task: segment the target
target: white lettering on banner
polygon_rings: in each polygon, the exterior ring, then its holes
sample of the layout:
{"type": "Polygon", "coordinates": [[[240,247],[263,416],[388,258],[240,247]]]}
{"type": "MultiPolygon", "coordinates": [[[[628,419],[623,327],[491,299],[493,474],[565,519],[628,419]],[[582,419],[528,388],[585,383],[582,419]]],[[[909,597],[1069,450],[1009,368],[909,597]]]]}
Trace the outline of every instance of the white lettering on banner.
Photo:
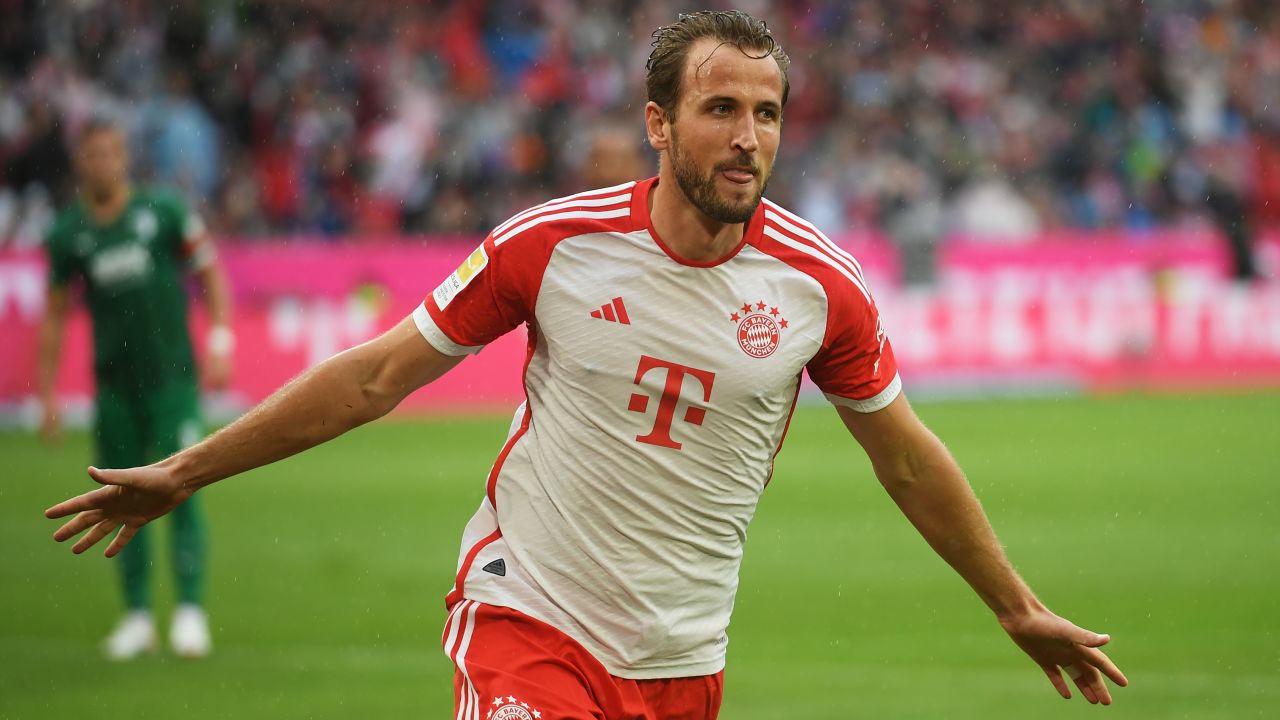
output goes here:
{"type": "Polygon", "coordinates": [[[21,321],[33,322],[38,321],[43,314],[45,301],[45,273],[38,264],[31,262],[0,262],[0,320],[10,320],[12,311],[21,321]]]}
{"type": "Polygon", "coordinates": [[[946,277],[942,285],[942,296],[943,304],[938,313],[939,318],[945,320],[941,330],[944,344],[951,352],[951,359],[963,362],[976,360],[987,355],[984,341],[985,321],[981,314],[983,287],[981,279],[971,272],[959,271],[946,277]]]}
{"type": "Polygon", "coordinates": [[[356,297],[341,301],[319,298],[302,301],[287,297],[273,301],[270,312],[269,331],[274,350],[292,352],[304,347],[306,354],[306,364],[309,368],[351,346],[371,339],[377,331],[378,308],[356,297]]]}
{"type": "Polygon", "coordinates": [[[991,284],[990,313],[989,320],[986,324],[989,329],[991,356],[998,362],[1016,362],[1026,360],[1035,354],[1038,345],[1035,328],[1029,326],[1029,311],[1033,302],[1037,299],[1037,283],[1029,274],[1015,269],[1006,269],[995,273],[991,284]]]}
{"type": "MultiPolygon", "coordinates": [[[[898,334],[889,334],[895,355],[900,359],[906,357],[922,363],[935,363],[943,352],[933,318],[938,304],[936,296],[930,291],[922,288],[906,289],[897,296],[882,291],[877,298],[877,305],[886,321],[888,331],[899,328],[898,334]]],[[[876,288],[887,288],[887,283],[876,283],[876,288]]]]}
{"type": "Polygon", "coordinates": [[[1228,285],[1218,293],[1219,297],[1212,307],[1209,326],[1209,344],[1215,356],[1225,358],[1241,355],[1265,354],[1271,347],[1270,339],[1275,318],[1266,302],[1257,302],[1247,285],[1228,285]]]}
{"type": "Polygon", "coordinates": [[[1214,292],[1215,281],[1204,273],[1187,271],[1182,273],[1174,280],[1169,299],[1169,308],[1167,341],[1170,352],[1180,359],[1193,359],[1205,351],[1202,329],[1214,292]]]}
{"type": "Polygon", "coordinates": [[[1127,359],[1165,357],[1182,363],[1206,359],[1280,359],[1280,284],[1240,286],[1197,268],[1181,268],[1156,275],[1136,263],[1087,272],[1068,269],[1004,268],[989,272],[956,271],[949,274],[937,290],[909,290],[896,294],[891,284],[881,281],[878,302],[899,360],[909,365],[973,367],[988,366],[1018,368],[1030,363],[1104,363],[1127,359]]]}
{"type": "Polygon", "coordinates": [[[1108,321],[1106,310],[1097,300],[1096,293],[1090,293],[1086,288],[1093,283],[1071,276],[1056,274],[1047,279],[1044,289],[1045,293],[1046,351],[1050,356],[1069,357],[1088,353],[1089,339],[1098,336],[1108,321]]]}
{"type": "Polygon", "coordinates": [[[1205,332],[1202,351],[1218,359],[1229,360],[1239,358],[1271,358],[1280,361],[1280,285],[1275,284],[1247,286],[1219,281],[1213,288],[1212,299],[1205,313],[1205,332]]]}
{"type": "Polygon", "coordinates": [[[1273,286],[1264,294],[1263,302],[1268,309],[1269,319],[1267,324],[1268,330],[1266,343],[1266,355],[1280,358],[1280,289],[1273,286]]]}
{"type": "Polygon", "coordinates": [[[1086,277],[1077,273],[1054,273],[1043,279],[1040,297],[1044,311],[1045,335],[1043,352],[1050,357],[1075,358],[1098,361],[1148,353],[1153,347],[1157,331],[1157,313],[1156,298],[1150,278],[1139,268],[1124,268],[1100,276],[1086,277]]]}
{"type": "Polygon", "coordinates": [[[1117,295],[1117,310],[1108,321],[1114,332],[1112,342],[1113,352],[1128,355],[1148,355],[1155,349],[1158,333],[1158,299],[1152,277],[1145,269],[1136,266],[1118,270],[1114,284],[1117,295]]]}

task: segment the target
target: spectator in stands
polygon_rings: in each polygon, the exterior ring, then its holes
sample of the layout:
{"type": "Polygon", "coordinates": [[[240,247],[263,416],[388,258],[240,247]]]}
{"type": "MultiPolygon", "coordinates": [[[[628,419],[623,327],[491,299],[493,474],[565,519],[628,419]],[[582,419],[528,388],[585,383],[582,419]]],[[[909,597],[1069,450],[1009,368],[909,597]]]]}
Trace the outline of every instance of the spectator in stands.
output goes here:
{"type": "MultiPolygon", "coordinates": [[[[159,129],[138,174],[181,182],[225,233],[394,234],[405,232],[482,232],[533,198],[579,189],[580,139],[638,95],[634,69],[648,52],[647,28],[674,12],[673,0],[644,3],[520,0],[373,6],[318,0],[303,5],[252,0],[237,4],[99,3],[17,3],[0,30],[0,157],[25,156],[29,137],[9,129],[38,123],[41,103],[53,111],[63,137],[91,112],[149,107],[130,126],[159,129]],[[213,156],[221,156],[229,172],[210,173],[213,156]]],[[[1142,3],[1137,0],[1007,3],[990,0],[804,0],[768,3],[761,11],[796,50],[786,161],[769,192],[784,205],[803,197],[830,232],[904,224],[903,169],[928,178],[921,209],[965,221],[961,226],[943,225],[937,235],[994,224],[1007,234],[1064,226],[1094,228],[1213,221],[1214,209],[1161,187],[1167,178],[1201,162],[1200,146],[1216,142],[1247,148],[1259,158],[1236,188],[1253,224],[1278,222],[1274,128],[1280,126],[1280,5],[1270,0],[1142,3]],[[823,198],[809,193],[814,173],[825,178],[823,198]],[[1006,219],[989,216],[997,204],[1011,213],[1006,219]]],[[[930,223],[889,234],[914,243],[930,223]]],[[[0,182],[13,197],[14,173],[6,171],[0,182]]]]}

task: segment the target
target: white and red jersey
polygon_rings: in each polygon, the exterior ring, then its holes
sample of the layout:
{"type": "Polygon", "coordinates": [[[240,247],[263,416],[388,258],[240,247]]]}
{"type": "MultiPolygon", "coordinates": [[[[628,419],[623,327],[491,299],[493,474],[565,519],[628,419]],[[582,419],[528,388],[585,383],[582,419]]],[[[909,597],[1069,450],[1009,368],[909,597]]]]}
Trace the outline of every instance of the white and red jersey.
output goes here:
{"type": "Polygon", "coordinates": [[[636,679],[706,675],[722,670],[745,535],[786,431],[805,369],[832,402],[868,412],[886,407],[901,391],[894,358],[859,266],[810,224],[765,200],[745,227],[743,243],[720,262],[694,263],[675,257],[654,230],[647,207],[656,178],[550,201],[499,225],[469,259],[414,311],[414,318],[425,339],[447,355],[470,353],[524,323],[530,336],[524,381],[527,398],[488,477],[485,499],[465,529],[451,604],[463,598],[513,608],[560,629],[586,647],[616,676],[636,679]]]}

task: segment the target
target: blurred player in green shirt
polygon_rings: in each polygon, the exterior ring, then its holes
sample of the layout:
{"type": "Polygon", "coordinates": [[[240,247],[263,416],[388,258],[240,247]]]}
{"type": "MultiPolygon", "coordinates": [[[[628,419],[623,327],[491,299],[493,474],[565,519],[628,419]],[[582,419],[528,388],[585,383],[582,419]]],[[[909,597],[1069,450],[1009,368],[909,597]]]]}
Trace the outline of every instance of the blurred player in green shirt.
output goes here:
{"type": "MultiPolygon", "coordinates": [[[[202,437],[196,371],[188,325],[185,270],[199,276],[212,325],[206,340],[205,378],[212,387],[223,387],[228,379],[234,338],[229,328],[229,297],[226,281],[201,220],[176,195],[131,186],[128,175],[128,149],[122,130],[106,122],[94,122],[81,133],[74,156],[81,198],[58,214],[46,236],[50,270],[46,315],[40,332],[39,389],[44,410],[40,434],[48,441],[56,440],[60,428],[54,382],[72,282],[81,280],[93,327],[95,376],[97,385],[95,431],[97,462],[104,467],[132,467],[159,459],[197,442],[202,437]]],[[[194,497],[175,510],[172,537],[173,560],[180,593],[168,640],[178,656],[202,657],[211,650],[207,619],[202,607],[206,549],[202,516],[194,497]]],[[[120,561],[127,612],[103,646],[111,659],[127,660],[157,648],[157,634],[150,608],[150,543],[135,541],[120,561]]]]}

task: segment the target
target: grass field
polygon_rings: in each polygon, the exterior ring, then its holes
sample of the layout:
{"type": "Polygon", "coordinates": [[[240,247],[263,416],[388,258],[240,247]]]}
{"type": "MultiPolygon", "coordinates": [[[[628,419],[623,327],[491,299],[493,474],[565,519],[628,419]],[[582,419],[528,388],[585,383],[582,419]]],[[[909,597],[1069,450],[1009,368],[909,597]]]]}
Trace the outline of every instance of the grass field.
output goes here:
{"type": "MultiPolygon", "coordinates": [[[[1092,629],[1114,634],[1111,654],[1133,682],[1108,710],[1058,699],[1041,673],[1014,648],[966,586],[930,552],[879,488],[861,454],[826,406],[801,410],[751,530],[731,637],[724,718],[954,718],[1223,718],[1280,718],[1280,393],[1186,397],[1134,396],[925,405],[919,410],[963,463],[1015,562],[1050,607],[1092,629]]],[[[214,531],[210,608],[217,650],[210,660],[191,664],[160,655],[127,665],[104,664],[96,646],[119,612],[113,567],[95,551],[78,559],[48,538],[56,526],[40,517],[42,508],[86,486],[87,438],[74,434],[53,451],[20,434],[0,434],[0,717],[259,718],[452,718],[448,662],[438,649],[443,594],[450,584],[461,528],[481,497],[481,480],[501,442],[506,420],[384,421],[305,455],[219,485],[204,494],[214,531]]],[[[164,557],[157,563],[158,597],[167,603],[172,587],[164,557]]]]}

